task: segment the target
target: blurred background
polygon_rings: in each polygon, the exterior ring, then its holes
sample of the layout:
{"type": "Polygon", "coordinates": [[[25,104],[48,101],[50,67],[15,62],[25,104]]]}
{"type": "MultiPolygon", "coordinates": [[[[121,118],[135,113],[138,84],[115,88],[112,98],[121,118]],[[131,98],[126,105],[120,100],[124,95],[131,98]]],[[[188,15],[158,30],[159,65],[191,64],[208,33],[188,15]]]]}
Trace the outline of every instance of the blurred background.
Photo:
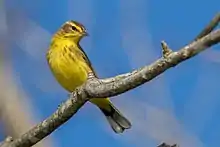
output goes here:
{"type": "MultiPolygon", "coordinates": [[[[0,0],[0,85],[1,89],[0,98],[0,136],[2,141],[6,135],[17,136],[22,134],[33,126],[53,113],[61,102],[67,99],[67,92],[60,87],[53,77],[47,65],[45,55],[50,42],[50,38],[65,21],[72,19],[80,22],[86,26],[90,36],[82,40],[81,44],[92,62],[94,67],[101,78],[109,77],[124,73],[148,64],[161,57],[161,49],[160,44],[161,40],[165,40],[173,50],[178,50],[192,40],[214,16],[219,10],[220,1],[216,0],[188,0],[180,1],[172,0],[168,1],[142,0],[113,0],[109,1],[93,0],[36,0],[32,1],[24,0],[0,0]]],[[[71,146],[80,147],[94,146],[99,147],[143,147],[150,146],[154,147],[162,142],[177,143],[182,147],[207,147],[219,145],[220,131],[220,93],[219,89],[220,85],[220,59],[219,44],[195,57],[171,69],[149,82],[112,100],[121,111],[131,120],[134,127],[120,135],[114,133],[100,111],[89,102],[69,121],[36,146],[47,147],[67,147],[71,146]]]]}

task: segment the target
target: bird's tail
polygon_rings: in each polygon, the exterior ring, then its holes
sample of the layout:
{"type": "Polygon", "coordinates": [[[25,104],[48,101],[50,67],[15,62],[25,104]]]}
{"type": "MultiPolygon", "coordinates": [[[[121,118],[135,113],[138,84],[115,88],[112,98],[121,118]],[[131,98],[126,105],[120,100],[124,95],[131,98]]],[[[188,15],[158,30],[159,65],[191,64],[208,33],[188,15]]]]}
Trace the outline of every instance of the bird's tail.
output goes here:
{"type": "Polygon", "coordinates": [[[107,99],[93,99],[92,102],[96,104],[104,114],[106,117],[108,121],[115,133],[121,133],[126,129],[127,129],[131,128],[131,124],[128,119],[125,118],[116,107],[112,104],[110,100],[106,98],[107,99]]]}

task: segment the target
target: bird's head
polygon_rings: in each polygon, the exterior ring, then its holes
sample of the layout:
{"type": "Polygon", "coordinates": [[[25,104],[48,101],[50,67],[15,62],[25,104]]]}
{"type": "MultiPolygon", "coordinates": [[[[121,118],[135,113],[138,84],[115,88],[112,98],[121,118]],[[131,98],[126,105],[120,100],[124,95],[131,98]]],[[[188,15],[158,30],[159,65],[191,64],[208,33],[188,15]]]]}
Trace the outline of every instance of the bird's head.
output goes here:
{"type": "Polygon", "coordinates": [[[84,36],[88,36],[88,34],[84,26],[78,22],[71,20],[66,22],[62,25],[62,26],[58,31],[56,34],[60,37],[63,38],[72,40],[76,42],[77,44],[84,36]]]}

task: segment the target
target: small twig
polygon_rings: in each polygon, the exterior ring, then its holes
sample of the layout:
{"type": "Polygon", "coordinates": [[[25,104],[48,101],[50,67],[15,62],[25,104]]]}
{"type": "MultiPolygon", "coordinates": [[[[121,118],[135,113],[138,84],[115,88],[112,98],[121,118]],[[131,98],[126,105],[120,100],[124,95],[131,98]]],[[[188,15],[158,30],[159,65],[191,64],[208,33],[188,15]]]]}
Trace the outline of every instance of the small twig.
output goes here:
{"type": "Polygon", "coordinates": [[[196,41],[201,38],[205,36],[214,30],[215,27],[218,26],[218,25],[220,21],[220,13],[217,13],[217,14],[210,22],[201,32],[202,33],[198,33],[200,34],[193,40],[196,41]]]}
{"type": "Polygon", "coordinates": [[[161,41],[162,53],[164,58],[166,58],[172,53],[174,52],[169,48],[169,47],[165,41],[161,41]]]}

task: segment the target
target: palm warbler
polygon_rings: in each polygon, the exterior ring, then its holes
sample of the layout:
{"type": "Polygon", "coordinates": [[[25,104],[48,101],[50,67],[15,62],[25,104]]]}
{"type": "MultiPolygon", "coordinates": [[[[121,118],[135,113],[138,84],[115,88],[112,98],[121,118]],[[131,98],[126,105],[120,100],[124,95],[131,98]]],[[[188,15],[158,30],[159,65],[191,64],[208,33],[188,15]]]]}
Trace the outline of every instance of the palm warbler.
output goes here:
{"type": "MultiPolygon", "coordinates": [[[[83,50],[79,44],[80,41],[83,37],[88,35],[84,26],[76,21],[69,21],[64,23],[60,29],[56,32],[52,38],[51,43],[49,49],[47,53],[47,60],[51,70],[53,74],[57,80],[63,88],[70,92],[74,91],[77,87],[83,84],[87,80],[89,72],[93,72],[95,76],[96,75],[91,63],[86,54],[83,50]]],[[[119,111],[110,101],[108,98],[94,98],[89,101],[97,106],[103,112],[111,126],[113,130],[117,133],[122,133],[125,129],[129,129],[131,126],[131,124],[119,111]]]]}

